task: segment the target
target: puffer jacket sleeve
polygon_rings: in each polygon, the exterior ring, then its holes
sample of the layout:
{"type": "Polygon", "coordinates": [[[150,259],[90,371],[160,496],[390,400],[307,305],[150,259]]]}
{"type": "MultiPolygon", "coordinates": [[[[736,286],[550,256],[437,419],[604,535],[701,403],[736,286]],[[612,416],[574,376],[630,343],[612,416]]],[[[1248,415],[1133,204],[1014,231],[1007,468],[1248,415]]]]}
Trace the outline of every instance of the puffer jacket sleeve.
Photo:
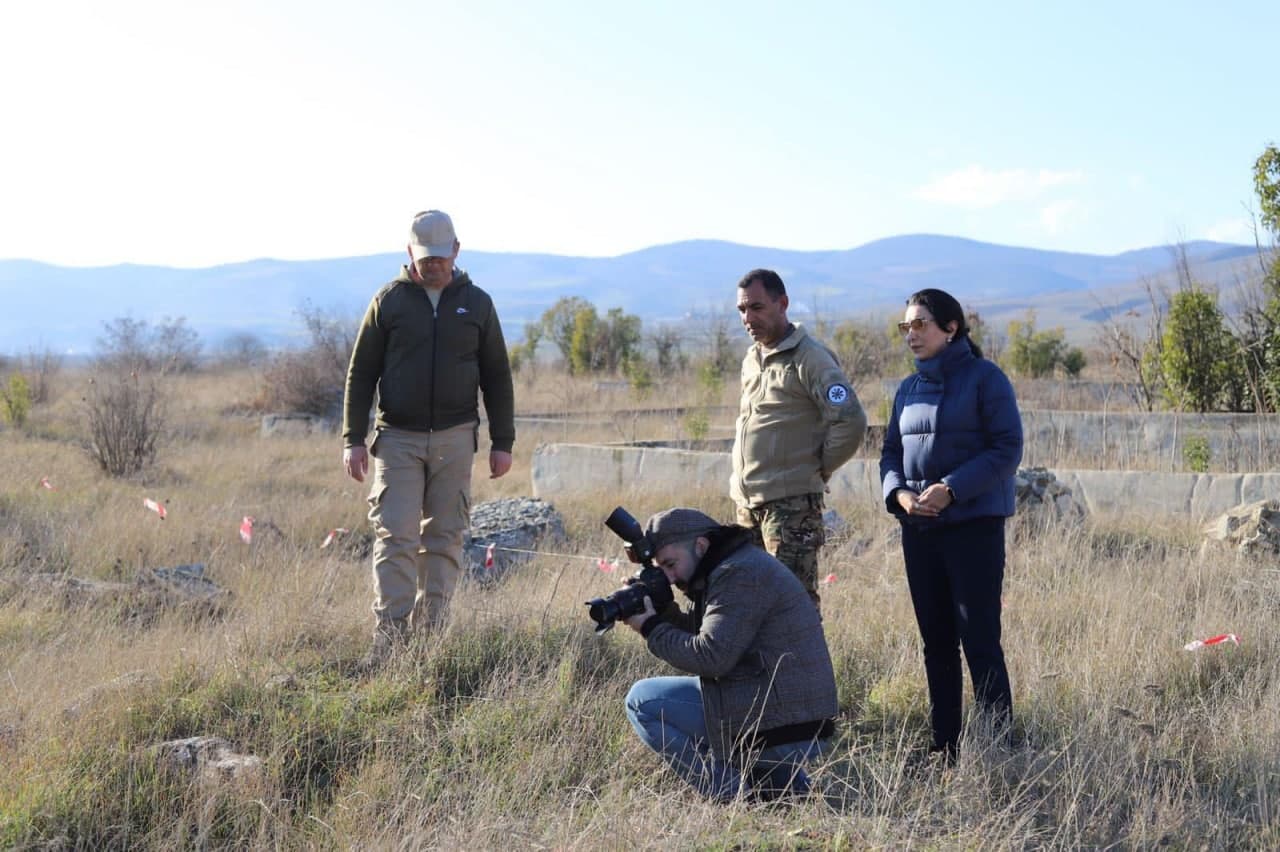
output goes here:
{"type": "Polygon", "coordinates": [[[897,489],[907,487],[903,459],[903,449],[899,422],[903,403],[903,392],[906,380],[898,388],[886,427],[880,455],[880,474],[882,481],[882,495],[887,511],[896,515],[904,514],[900,506],[891,496],[897,489]]]}
{"type": "Polygon", "coordinates": [[[955,494],[957,500],[968,500],[1004,485],[1015,474],[1022,457],[1023,443],[1022,424],[1012,384],[1000,369],[989,362],[982,362],[988,366],[977,388],[978,412],[986,438],[984,451],[974,455],[941,479],[955,494]]]}

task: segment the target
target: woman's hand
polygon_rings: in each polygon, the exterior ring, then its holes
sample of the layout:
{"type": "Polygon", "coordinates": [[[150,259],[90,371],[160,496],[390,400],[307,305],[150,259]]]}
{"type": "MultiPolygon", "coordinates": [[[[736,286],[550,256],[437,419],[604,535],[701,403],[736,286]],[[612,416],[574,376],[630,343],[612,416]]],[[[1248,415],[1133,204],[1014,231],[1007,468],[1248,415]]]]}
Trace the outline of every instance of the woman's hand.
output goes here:
{"type": "Polygon", "coordinates": [[[924,490],[919,496],[917,501],[920,506],[928,508],[933,516],[937,516],[953,502],[952,493],[946,485],[941,483],[935,483],[924,490]]]}
{"type": "Polygon", "coordinates": [[[952,501],[951,494],[945,485],[940,483],[929,486],[923,493],[918,495],[908,489],[900,488],[894,493],[894,497],[905,513],[912,516],[927,517],[937,517],[952,501]]]}

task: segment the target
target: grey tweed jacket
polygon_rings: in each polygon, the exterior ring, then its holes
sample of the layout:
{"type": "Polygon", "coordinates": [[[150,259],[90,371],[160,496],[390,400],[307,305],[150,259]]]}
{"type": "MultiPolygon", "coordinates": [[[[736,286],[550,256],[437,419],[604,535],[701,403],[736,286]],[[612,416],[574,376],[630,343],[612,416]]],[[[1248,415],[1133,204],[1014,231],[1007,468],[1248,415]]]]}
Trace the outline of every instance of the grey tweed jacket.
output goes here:
{"type": "MultiPolygon", "coordinates": [[[[771,731],[831,720],[838,712],[837,690],[832,665],[819,614],[801,583],[785,565],[752,544],[733,545],[742,539],[722,527],[729,536],[721,550],[733,549],[706,571],[705,564],[716,556],[714,544],[686,592],[692,603],[685,611],[667,615],[645,632],[649,651],[678,669],[699,676],[706,725],[713,755],[725,760],[767,737],[771,731]]],[[[812,738],[810,733],[790,740],[812,738]]]]}

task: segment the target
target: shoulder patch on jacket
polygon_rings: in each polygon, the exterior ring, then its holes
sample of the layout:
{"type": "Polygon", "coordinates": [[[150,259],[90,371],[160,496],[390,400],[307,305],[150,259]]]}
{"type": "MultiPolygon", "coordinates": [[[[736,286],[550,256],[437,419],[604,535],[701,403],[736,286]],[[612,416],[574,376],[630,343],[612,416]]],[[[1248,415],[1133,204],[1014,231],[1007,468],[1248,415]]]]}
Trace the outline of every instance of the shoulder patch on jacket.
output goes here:
{"type": "Polygon", "coordinates": [[[850,392],[849,388],[842,384],[837,383],[828,387],[825,394],[827,401],[834,405],[840,405],[846,402],[850,396],[850,392]]]}

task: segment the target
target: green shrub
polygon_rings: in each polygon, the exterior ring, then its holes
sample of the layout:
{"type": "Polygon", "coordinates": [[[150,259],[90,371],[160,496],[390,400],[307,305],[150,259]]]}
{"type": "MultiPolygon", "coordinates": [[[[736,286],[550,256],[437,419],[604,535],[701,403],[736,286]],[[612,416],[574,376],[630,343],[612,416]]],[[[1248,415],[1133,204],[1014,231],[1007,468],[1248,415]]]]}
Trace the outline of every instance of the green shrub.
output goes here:
{"type": "Polygon", "coordinates": [[[6,421],[16,428],[21,429],[25,424],[30,411],[32,401],[31,390],[25,377],[22,373],[16,372],[10,375],[6,387],[0,387],[0,412],[6,421]]]}
{"type": "Polygon", "coordinates": [[[687,414],[684,419],[684,427],[689,439],[693,441],[701,441],[707,438],[709,431],[709,419],[708,414],[704,411],[695,411],[687,414]]]}
{"type": "Polygon", "coordinates": [[[1202,435],[1190,435],[1184,441],[1182,447],[1182,456],[1185,467],[1192,472],[1203,473],[1207,472],[1211,458],[1211,448],[1207,438],[1202,435]]]}

